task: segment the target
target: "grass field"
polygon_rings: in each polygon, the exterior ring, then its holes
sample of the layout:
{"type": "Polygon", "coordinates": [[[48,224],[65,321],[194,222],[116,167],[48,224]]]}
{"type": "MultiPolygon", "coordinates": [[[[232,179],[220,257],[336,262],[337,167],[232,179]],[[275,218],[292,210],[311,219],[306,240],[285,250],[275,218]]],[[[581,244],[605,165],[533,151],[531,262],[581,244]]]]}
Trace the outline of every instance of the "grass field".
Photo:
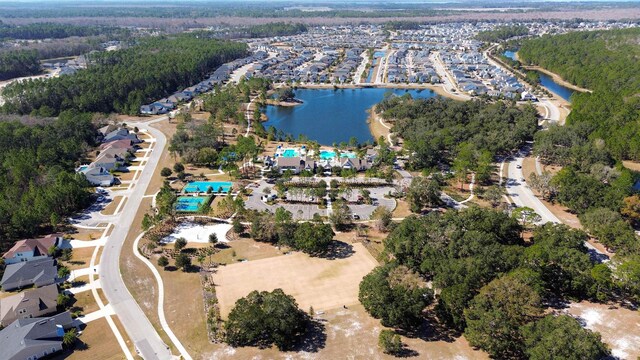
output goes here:
{"type": "Polygon", "coordinates": [[[297,253],[253,261],[244,262],[221,267],[214,276],[222,316],[226,317],[238,299],[245,296],[254,290],[269,291],[278,288],[283,288],[284,292],[294,297],[302,309],[309,309],[312,305],[315,310],[327,310],[358,303],[358,287],[361,279],[377,265],[377,261],[372,257],[362,244],[358,243],[351,245],[341,243],[341,251],[347,254],[332,260],[312,257],[302,253],[297,253]]]}

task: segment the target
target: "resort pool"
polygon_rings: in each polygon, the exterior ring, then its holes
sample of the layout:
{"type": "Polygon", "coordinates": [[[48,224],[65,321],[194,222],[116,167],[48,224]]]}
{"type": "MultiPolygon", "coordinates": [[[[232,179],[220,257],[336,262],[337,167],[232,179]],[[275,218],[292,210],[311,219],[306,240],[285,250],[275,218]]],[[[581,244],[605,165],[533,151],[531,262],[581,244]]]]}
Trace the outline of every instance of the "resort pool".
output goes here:
{"type": "Polygon", "coordinates": [[[284,150],[281,156],[284,157],[295,157],[299,156],[299,153],[294,149],[288,149],[284,150]]]}
{"type": "MultiPolygon", "coordinates": [[[[336,157],[336,152],[332,151],[321,150],[319,155],[321,160],[330,160],[336,157]]],[[[355,158],[357,154],[351,153],[341,153],[340,156],[342,158],[355,158]]]]}
{"type": "Polygon", "coordinates": [[[195,181],[187,184],[183,190],[186,193],[190,193],[199,192],[206,193],[210,187],[213,193],[218,193],[220,192],[225,193],[229,192],[232,185],[232,182],[224,182],[202,181],[195,181]]]}
{"type": "Polygon", "coordinates": [[[208,197],[201,197],[183,196],[177,198],[175,207],[176,211],[183,212],[197,212],[201,205],[207,201],[208,197]]]}

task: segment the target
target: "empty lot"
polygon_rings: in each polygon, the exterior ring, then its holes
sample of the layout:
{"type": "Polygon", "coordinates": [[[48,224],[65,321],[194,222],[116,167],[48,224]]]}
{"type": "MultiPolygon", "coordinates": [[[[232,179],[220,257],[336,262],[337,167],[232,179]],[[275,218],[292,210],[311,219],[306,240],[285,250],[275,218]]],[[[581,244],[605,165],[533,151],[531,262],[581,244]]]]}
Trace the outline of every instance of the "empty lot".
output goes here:
{"type": "Polygon", "coordinates": [[[307,311],[311,305],[316,311],[331,309],[358,303],[358,291],[360,280],[378,264],[361,243],[351,244],[340,243],[340,254],[335,259],[317,258],[301,253],[296,253],[259,260],[240,263],[221,267],[213,277],[216,285],[216,290],[222,316],[226,318],[238,298],[245,296],[254,290],[265,291],[270,291],[277,288],[283,288],[284,292],[294,297],[301,309],[307,311]]]}

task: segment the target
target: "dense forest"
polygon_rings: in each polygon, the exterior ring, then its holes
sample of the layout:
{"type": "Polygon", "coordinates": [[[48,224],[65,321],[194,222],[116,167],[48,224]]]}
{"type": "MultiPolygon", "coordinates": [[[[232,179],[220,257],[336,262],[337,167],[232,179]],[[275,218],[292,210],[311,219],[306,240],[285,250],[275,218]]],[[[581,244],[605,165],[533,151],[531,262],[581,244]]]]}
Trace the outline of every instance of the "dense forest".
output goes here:
{"type": "Polygon", "coordinates": [[[251,38],[258,38],[280,36],[284,36],[295,35],[307,32],[307,26],[303,24],[299,23],[291,23],[278,22],[274,23],[270,23],[262,25],[255,25],[247,28],[241,31],[251,38]]]}
{"type": "MultiPolygon", "coordinates": [[[[426,216],[405,218],[384,241],[384,258],[388,260],[361,281],[359,297],[366,310],[375,317],[381,319],[383,325],[411,332],[421,328],[427,319],[438,319],[438,323],[451,330],[462,332],[471,345],[483,349],[496,359],[548,359],[550,354],[563,359],[600,359],[609,353],[607,346],[601,342],[600,335],[582,328],[576,320],[566,315],[548,316],[548,306],[565,301],[587,299],[604,302],[608,299],[637,299],[639,289],[633,277],[639,275],[638,269],[630,278],[629,268],[610,268],[605,264],[597,264],[591,260],[584,243],[588,238],[587,233],[557,224],[548,224],[534,228],[532,238],[525,242],[522,236],[523,228],[517,220],[502,212],[474,207],[462,211],[432,212],[426,216]]],[[[440,329],[439,333],[447,333],[446,329],[440,329]]]]}
{"type": "Polygon", "coordinates": [[[63,217],[88,205],[90,194],[87,190],[88,184],[82,175],[77,175],[73,169],[89,147],[94,144],[95,129],[91,121],[91,115],[72,112],[63,112],[58,119],[43,124],[28,126],[16,121],[6,121],[0,122],[0,207],[0,248],[6,249],[12,239],[34,235],[43,231],[43,227],[54,226],[60,223],[63,217]]]}
{"type": "Polygon", "coordinates": [[[133,114],[138,112],[139,106],[166,96],[182,88],[190,86],[200,81],[219,66],[224,63],[246,55],[246,44],[199,38],[188,34],[178,36],[141,39],[137,45],[121,51],[95,53],[90,58],[91,64],[87,69],[78,71],[75,75],[43,80],[32,80],[9,85],[3,91],[6,102],[2,108],[3,112],[25,114],[35,112],[41,115],[48,116],[69,109],[74,109],[85,112],[120,112],[133,114]]]}
{"type": "Polygon", "coordinates": [[[443,161],[452,161],[463,152],[471,151],[481,153],[488,150],[490,157],[497,154],[509,152],[520,147],[524,141],[532,139],[537,127],[536,110],[530,106],[520,108],[505,102],[488,103],[481,101],[460,102],[444,98],[412,99],[409,94],[401,97],[388,96],[376,106],[384,119],[395,120],[393,131],[405,140],[405,147],[414,153],[411,165],[415,168],[427,168],[432,167],[443,161]]]}
{"type": "Polygon", "coordinates": [[[479,40],[489,42],[497,42],[506,40],[513,37],[520,36],[528,35],[530,30],[525,26],[520,26],[514,25],[512,26],[503,26],[492,30],[479,32],[476,37],[479,40]]]}
{"type": "MultiPolygon", "coordinates": [[[[592,89],[593,93],[575,93],[572,97],[572,110],[564,127],[554,126],[545,131],[539,132],[535,135],[534,152],[543,163],[560,165],[564,168],[554,176],[547,172],[532,176],[529,185],[540,192],[547,200],[559,202],[578,215],[584,228],[607,248],[616,252],[613,269],[624,269],[630,273],[625,275],[640,278],[640,243],[633,227],[640,225],[640,195],[632,188],[639,176],[622,166],[621,159],[640,160],[640,77],[639,46],[640,29],[606,31],[578,32],[525,41],[519,51],[520,58],[527,64],[536,64],[555,72],[564,78],[578,85],[592,89]]],[[[636,302],[640,297],[640,288],[637,284],[629,288],[634,289],[636,302]]]]}
{"type": "Polygon", "coordinates": [[[30,39],[35,40],[51,38],[57,39],[75,36],[89,36],[113,33],[117,31],[124,31],[121,29],[112,27],[92,26],[81,26],[66,24],[44,23],[34,23],[26,25],[13,25],[5,24],[0,21],[0,41],[10,39],[30,39]]]}
{"type": "Polygon", "coordinates": [[[20,77],[38,74],[41,71],[40,66],[39,57],[36,50],[18,50],[20,51],[4,52],[0,52],[0,81],[20,77]]]}

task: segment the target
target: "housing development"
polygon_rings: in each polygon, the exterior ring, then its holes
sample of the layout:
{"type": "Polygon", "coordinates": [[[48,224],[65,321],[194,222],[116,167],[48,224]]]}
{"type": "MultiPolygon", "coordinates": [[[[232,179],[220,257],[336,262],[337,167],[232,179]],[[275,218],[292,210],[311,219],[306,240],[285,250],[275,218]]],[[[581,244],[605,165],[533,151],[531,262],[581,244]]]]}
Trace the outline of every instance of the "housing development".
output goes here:
{"type": "Polygon", "coordinates": [[[385,359],[407,357],[426,359],[635,359],[640,357],[640,87],[640,4],[635,2],[557,3],[557,10],[540,1],[518,6],[496,2],[302,2],[135,2],[127,3],[68,1],[57,3],[45,1],[0,3],[0,359],[385,359]]]}

